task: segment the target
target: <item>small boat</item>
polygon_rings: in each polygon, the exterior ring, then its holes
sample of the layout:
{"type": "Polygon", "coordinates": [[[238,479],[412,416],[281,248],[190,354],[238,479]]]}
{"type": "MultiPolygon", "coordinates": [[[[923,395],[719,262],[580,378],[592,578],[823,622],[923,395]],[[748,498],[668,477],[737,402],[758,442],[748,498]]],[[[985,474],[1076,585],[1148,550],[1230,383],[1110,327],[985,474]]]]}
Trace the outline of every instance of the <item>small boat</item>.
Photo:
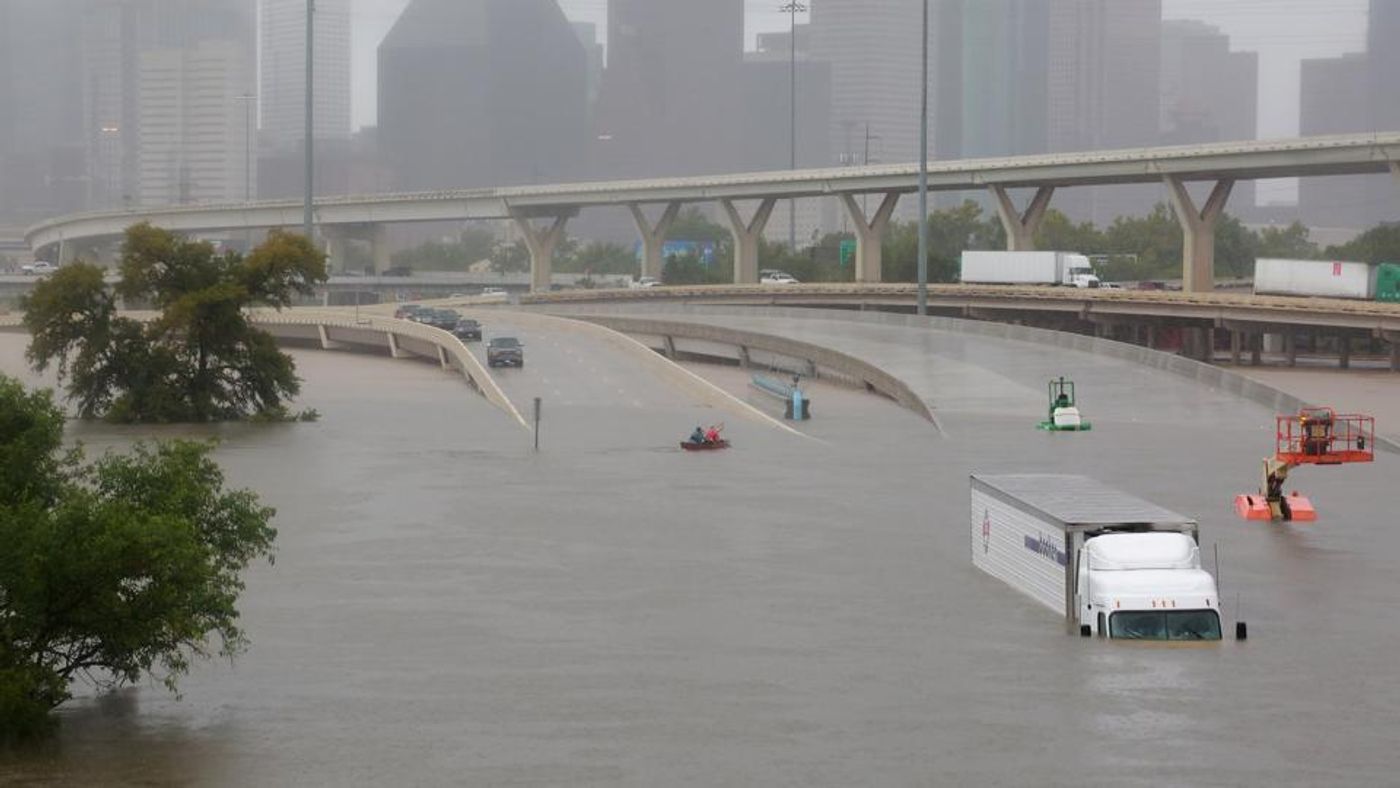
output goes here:
{"type": "Polygon", "coordinates": [[[730,448],[730,444],[728,440],[722,439],[716,442],[703,442],[697,443],[686,441],[680,443],[681,448],[688,451],[706,451],[724,449],[730,448]]]}

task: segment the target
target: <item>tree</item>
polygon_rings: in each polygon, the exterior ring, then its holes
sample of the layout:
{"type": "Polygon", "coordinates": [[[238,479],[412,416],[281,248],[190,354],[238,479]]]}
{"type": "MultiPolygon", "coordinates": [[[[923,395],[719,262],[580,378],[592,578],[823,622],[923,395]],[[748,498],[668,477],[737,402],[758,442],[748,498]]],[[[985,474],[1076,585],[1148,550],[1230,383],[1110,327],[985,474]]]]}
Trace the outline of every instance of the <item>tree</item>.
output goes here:
{"type": "Polygon", "coordinates": [[[392,257],[393,266],[406,266],[418,270],[463,271],[473,264],[492,257],[497,241],[492,232],[479,228],[472,228],[463,231],[455,241],[429,241],[413,248],[395,253],[392,257]]]}
{"type": "Polygon", "coordinates": [[[1320,252],[1317,244],[1311,241],[1309,229],[1297,220],[1286,227],[1265,227],[1259,231],[1256,252],[1256,257],[1295,259],[1316,259],[1320,252]]]}
{"type": "Polygon", "coordinates": [[[1385,262],[1400,263],[1400,223],[1386,223],[1367,231],[1349,243],[1336,246],[1329,246],[1325,253],[1328,258],[1339,260],[1346,260],[1379,263],[1385,262]]]}
{"type": "Polygon", "coordinates": [[[708,266],[695,254],[686,254],[669,257],[664,262],[662,274],[662,282],[667,285],[690,285],[721,284],[731,280],[716,266],[708,266]]]}
{"type": "Polygon", "coordinates": [[[617,274],[634,275],[638,269],[638,263],[635,253],[626,247],[619,244],[598,242],[591,242],[577,249],[565,259],[559,261],[555,267],[557,271],[572,273],[607,274],[617,274]]]}
{"type": "Polygon", "coordinates": [[[86,264],[70,264],[37,285],[24,302],[26,327],[33,337],[26,356],[38,371],[55,364],[69,396],[78,403],[79,416],[123,422],[200,422],[246,418],[286,418],[285,401],[300,392],[293,361],[278,350],[271,336],[251,325],[245,310],[251,306],[286,307],[326,278],[325,256],[301,236],[275,231],[246,257],[234,251],[218,255],[209,243],[185,240],[145,223],[128,228],[115,294],[104,287],[102,269],[86,264]],[[115,297],[152,305],[160,314],[145,324],[117,314],[115,297]]]}
{"type": "Polygon", "coordinates": [[[1076,225],[1063,213],[1054,209],[1048,209],[1035,236],[1036,249],[1055,251],[1077,252],[1085,254],[1100,254],[1106,252],[1106,241],[1103,233],[1098,230],[1092,222],[1084,222],[1076,225]]]}
{"type": "Polygon", "coordinates": [[[528,248],[524,241],[518,240],[512,243],[500,243],[495,246],[491,255],[491,268],[499,274],[514,272],[529,272],[531,265],[531,260],[528,248]]]}
{"type": "Polygon", "coordinates": [[[270,557],[277,532],[268,525],[274,513],[247,490],[225,491],[222,472],[209,457],[211,445],[186,442],[137,447],[129,456],[110,455],[86,465],[79,450],[62,451],[63,414],[48,393],[28,393],[16,381],[0,376],[0,739],[34,735],[49,728],[49,711],[68,699],[73,681],[86,678],[100,689],[118,688],[151,674],[173,692],[195,658],[232,657],[246,648],[248,638],[238,625],[237,599],[244,587],[240,574],[253,560],[270,557]]]}

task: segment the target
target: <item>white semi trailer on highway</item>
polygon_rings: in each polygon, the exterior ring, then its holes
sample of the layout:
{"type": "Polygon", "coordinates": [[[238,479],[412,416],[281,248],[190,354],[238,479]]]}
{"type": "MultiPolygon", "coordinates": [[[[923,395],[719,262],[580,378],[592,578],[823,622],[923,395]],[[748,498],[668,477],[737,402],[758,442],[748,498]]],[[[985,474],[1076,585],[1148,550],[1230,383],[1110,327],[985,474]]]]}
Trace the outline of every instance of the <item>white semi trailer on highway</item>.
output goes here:
{"type": "Polygon", "coordinates": [[[1255,263],[1254,292],[1258,294],[1323,297],[1371,300],[1376,295],[1377,269],[1367,263],[1359,262],[1258,258],[1255,263]]]}
{"type": "MultiPolygon", "coordinates": [[[[1117,639],[1188,641],[1221,639],[1220,602],[1215,578],[1201,566],[1198,525],[1194,520],[1080,475],[1027,474],[971,476],[971,546],[974,565],[1065,617],[1068,631],[1117,639]]],[[[1236,626],[1236,638],[1247,636],[1242,622],[1236,626]]]]}
{"type": "Polygon", "coordinates": [[[1090,260],[1082,254],[1053,251],[963,251],[961,258],[960,280],[965,283],[990,284],[1061,285],[1085,288],[1098,288],[1101,282],[1093,271],[1090,260]]]}

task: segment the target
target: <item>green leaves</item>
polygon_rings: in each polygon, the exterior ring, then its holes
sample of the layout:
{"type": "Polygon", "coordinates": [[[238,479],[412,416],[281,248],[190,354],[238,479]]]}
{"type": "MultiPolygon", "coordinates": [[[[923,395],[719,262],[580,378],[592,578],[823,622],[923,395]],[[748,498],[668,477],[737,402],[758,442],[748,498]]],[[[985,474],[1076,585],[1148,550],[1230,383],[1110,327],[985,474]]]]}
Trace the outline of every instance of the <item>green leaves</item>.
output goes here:
{"type": "Polygon", "coordinates": [[[237,253],[217,255],[209,243],[185,240],[143,222],[127,230],[116,293],[129,301],[152,303],[162,313],[145,324],[117,315],[113,293],[106,290],[101,269],[83,264],[65,266],[37,286],[25,303],[25,322],[33,337],[27,358],[39,371],[56,362],[68,396],[76,402],[80,417],[151,423],[223,420],[286,415],[285,401],[300,391],[291,359],[278,351],[268,335],[250,326],[244,310],[254,304],[285,308],[326,278],[325,256],[303,237],[277,231],[245,258],[237,253]]]}
{"type": "Polygon", "coordinates": [[[173,691],[195,657],[233,656],[247,646],[236,603],[244,586],[239,574],[253,561],[271,555],[276,533],[269,524],[274,512],[249,491],[225,491],[223,473],[209,456],[212,445],[184,442],[138,447],[128,456],[109,455],[88,466],[77,456],[60,456],[62,415],[47,394],[28,394],[12,380],[0,378],[0,740],[43,732],[48,711],[68,698],[71,682],[83,678],[102,689],[133,683],[150,673],[173,691]],[[14,483],[11,469],[30,462],[27,482],[14,483]]]}

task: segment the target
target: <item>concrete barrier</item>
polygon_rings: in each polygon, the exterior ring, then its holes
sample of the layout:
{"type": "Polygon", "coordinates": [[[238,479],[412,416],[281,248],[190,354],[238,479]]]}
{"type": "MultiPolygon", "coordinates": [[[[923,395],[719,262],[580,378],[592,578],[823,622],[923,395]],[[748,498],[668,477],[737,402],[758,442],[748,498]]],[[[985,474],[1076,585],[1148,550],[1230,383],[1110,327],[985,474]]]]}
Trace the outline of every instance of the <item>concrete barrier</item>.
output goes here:
{"type": "MultiPolygon", "coordinates": [[[[764,341],[756,332],[741,331],[681,320],[666,320],[664,316],[685,317],[770,317],[788,319],[843,321],[940,331],[1031,343],[1097,354],[1169,372],[1244,398],[1279,413],[1292,413],[1311,403],[1277,388],[1232,371],[1176,355],[1123,342],[1039,328],[953,318],[889,313],[783,307],[656,305],[651,307],[635,305],[552,306],[551,312],[606,322],[619,330],[692,336],[713,340],[728,336],[731,341],[769,342],[774,346],[796,351],[809,344],[773,336],[764,341]]],[[[894,398],[933,421],[932,403],[925,403],[906,385],[881,369],[868,375],[883,382],[870,384],[885,393],[900,390],[907,393],[894,398]]],[[[874,370],[874,365],[827,350],[822,365],[852,363],[874,370]]],[[[1400,441],[1377,435],[1377,445],[1384,450],[1400,454],[1400,441]]]]}

